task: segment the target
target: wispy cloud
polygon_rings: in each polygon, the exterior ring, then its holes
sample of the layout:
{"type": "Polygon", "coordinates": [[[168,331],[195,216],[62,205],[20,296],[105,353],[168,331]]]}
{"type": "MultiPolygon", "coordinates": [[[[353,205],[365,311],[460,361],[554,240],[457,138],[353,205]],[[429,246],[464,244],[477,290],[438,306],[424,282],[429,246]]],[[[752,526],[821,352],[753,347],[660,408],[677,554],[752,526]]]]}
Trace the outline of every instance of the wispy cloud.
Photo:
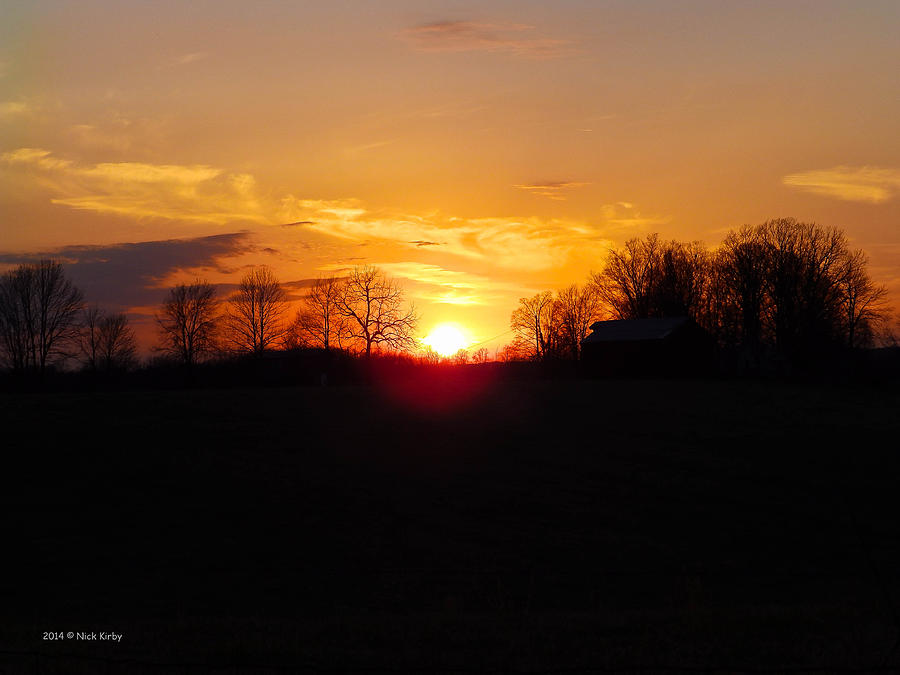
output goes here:
{"type": "Polygon", "coordinates": [[[900,190],[900,169],[864,166],[860,167],[839,166],[828,169],[816,170],[787,175],[782,179],[785,185],[816,194],[848,201],[856,201],[877,204],[892,200],[900,190]]]}
{"type": "Polygon", "coordinates": [[[546,197],[553,200],[564,201],[567,199],[567,193],[571,190],[590,184],[585,182],[561,181],[546,181],[527,184],[517,184],[512,187],[525,191],[537,196],[546,197]]]}
{"type": "MultiPolygon", "coordinates": [[[[306,234],[323,235],[357,245],[398,245],[416,252],[416,256],[450,255],[509,270],[542,271],[589,259],[602,259],[614,236],[666,222],[665,218],[643,215],[628,201],[598,206],[598,217],[590,221],[506,216],[465,218],[439,213],[416,214],[370,206],[354,198],[324,200],[286,196],[280,199],[257,189],[254,176],[205,165],[154,164],[134,162],[77,163],[40,148],[21,148],[0,155],[0,161],[48,189],[52,203],[99,213],[111,213],[137,219],[166,219],[176,222],[200,222],[221,225],[238,222],[280,226],[293,232],[291,246],[296,247],[306,234]]],[[[580,184],[561,182],[526,185],[535,193],[554,198],[580,184]]]]}
{"type": "Polygon", "coordinates": [[[653,214],[649,215],[642,213],[632,202],[620,201],[615,203],[602,205],[599,209],[600,219],[606,232],[618,236],[624,232],[631,236],[638,232],[644,231],[670,222],[670,217],[653,214]]]}
{"type": "MultiPolygon", "coordinates": [[[[298,217],[292,217],[298,214],[316,213],[327,217],[343,219],[354,219],[366,213],[366,209],[362,208],[360,201],[354,198],[337,200],[299,199],[289,194],[281,200],[281,208],[279,212],[281,219],[303,223],[302,215],[298,217]]],[[[317,224],[307,219],[306,223],[313,225],[317,224]]]]}
{"type": "Polygon", "coordinates": [[[35,111],[34,106],[24,101],[21,100],[17,101],[6,101],[0,102],[0,119],[5,119],[21,117],[29,114],[35,111]]]}
{"type": "Polygon", "coordinates": [[[63,171],[68,169],[72,165],[72,161],[53,157],[51,152],[47,150],[36,148],[20,148],[15,150],[7,152],[0,156],[1,160],[10,165],[17,165],[25,167],[35,168],[47,171],[63,171]]]}
{"type": "Polygon", "coordinates": [[[643,216],[626,202],[601,207],[601,216],[594,222],[554,219],[502,217],[474,218],[461,218],[439,214],[419,215],[367,209],[357,200],[338,200],[334,201],[302,200],[290,197],[283,200],[281,215],[286,222],[311,221],[304,227],[312,231],[355,242],[387,241],[413,247],[424,252],[434,250],[512,270],[542,270],[563,266],[572,259],[591,255],[602,258],[610,244],[608,237],[611,230],[634,229],[665,222],[664,218],[643,216]]]}
{"type": "Polygon", "coordinates": [[[383,262],[376,265],[391,275],[414,283],[411,295],[414,300],[422,300],[438,304],[467,305],[487,305],[503,296],[521,292],[521,286],[495,280],[482,275],[453,270],[438,265],[415,262],[383,262]]]}
{"type": "Polygon", "coordinates": [[[499,53],[536,58],[552,58],[571,53],[572,49],[570,40],[533,37],[534,26],[523,24],[444,20],[410,27],[399,35],[416,50],[428,52],[463,52],[478,51],[499,53]]]}
{"type": "Polygon", "coordinates": [[[89,148],[97,148],[122,152],[128,150],[131,145],[130,138],[120,133],[109,133],[99,129],[96,125],[88,124],[76,124],[69,128],[69,135],[74,138],[79,145],[89,148]]]}
{"type": "Polygon", "coordinates": [[[381,140],[363,144],[347,148],[346,151],[350,154],[360,153],[386,146],[394,142],[393,138],[388,140],[381,140]]]}
{"type": "Polygon", "coordinates": [[[164,144],[166,139],[166,131],[171,121],[167,118],[153,118],[141,117],[135,118],[124,115],[112,108],[91,123],[74,124],[68,128],[68,136],[80,146],[93,151],[124,153],[136,147],[158,147],[164,144]]]}
{"type": "Polygon", "coordinates": [[[48,150],[36,148],[20,148],[0,155],[0,160],[11,166],[37,174],[41,182],[51,193],[51,202],[77,209],[128,216],[140,219],[162,219],[223,224],[236,221],[269,222],[264,205],[256,197],[254,176],[243,173],[234,173],[206,165],[153,164],[136,162],[113,162],[93,164],[77,164],[73,161],[56,157],[48,150]]]}
{"type": "Polygon", "coordinates": [[[453,271],[437,265],[414,262],[395,262],[393,263],[382,263],[378,265],[392,275],[399,276],[422,283],[449,288],[467,290],[475,289],[483,285],[488,279],[458,271],[453,271]]]}
{"type": "Polygon", "coordinates": [[[192,52],[180,55],[172,59],[172,65],[185,65],[206,59],[210,55],[206,52],[192,52]]]}

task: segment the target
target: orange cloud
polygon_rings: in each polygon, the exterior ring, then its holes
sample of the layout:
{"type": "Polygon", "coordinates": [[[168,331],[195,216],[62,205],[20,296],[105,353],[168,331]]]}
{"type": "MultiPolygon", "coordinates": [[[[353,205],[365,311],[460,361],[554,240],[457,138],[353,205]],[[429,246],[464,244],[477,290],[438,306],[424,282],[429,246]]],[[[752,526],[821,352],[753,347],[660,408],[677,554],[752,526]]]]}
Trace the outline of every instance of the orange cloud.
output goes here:
{"type": "Polygon", "coordinates": [[[67,129],[69,137],[82,147],[103,152],[111,151],[117,153],[123,153],[135,147],[160,146],[164,144],[169,123],[166,118],[154,119],[145,117],[133,118],[121,114],[112,109],[91,124],[73,124],[67,129]]]}
{"type": "Polygon", "coordinates": [[[365,208],[359,200],[306,200],[289,197],[282,200],[280,216],[284,222],[300,222],[305,229],[345,240],[360,242],[385,241],[427,251],[434,250],[477,261],[489,261],[491,265],[512,270],[545,270],[564,266],[576,258],[602,258],[611,244],[608,232],[621,229],[635,230],[666,222],[666,218],[642,215],[628,202],[600,206],[600,216],[596,222],[554,219],[504,217],[464,218],[434,214],[424,216],[391,211],[365,208]]]}
{"type": "Polygon", "coordinates": [[[0,119],[18,117],[26,115],[34,111],[34,107],[29,103],[19,100],[21,101],[10,101],[0,102],[0,119]]]}
{"type": "MultiPolygon", "coordinates": [[[[2,155],[3,161],[35,175],[51,193],[51,203],[102,213],[111,213],[137,219],[160,218],[174,221],[222,224],[240,221],[271,225],[288,225],[295,231],[306,231],[354,243],[397,245],[417,252],[417,256],[450,255],[512,271],[542,271],[566,267],[570,263],[602,259],[611,244],[612,232],[624,229],[632,231],[664,222],[660,217],[643,216],[628,202],[600,206],[597,220],[590,222],[572,219],[504,216],[476,218],[462,218],[435,213],[422,215],[369,207],[357,199],[307,199],[288,195],[280,199],[261,194],[252,175],[227,171],[207,165],[154,164],[135,162],[109,162],[83,165],[53,156],[49,150],[22,148],[2,155]]],[[[533,186],[539,192],[573,189],[578,183],[547,183],[533,186]]],[[[457,296],[446,296],[445,301],[453,301],[457,296]]]]}
{"type": "Polygon", "coordinates": [[[152,164],[136,162],[124,162],[78,165],[71,161],[54,157],[50,151],[36,148],[20,148],[0,156],[6,164],[37,174],[40,181],[52,194],[50,202],[77,209],[128,216],[139,219],[154,218],[222,224],[235,221],[270,222],[265,205],[256,198],[254,177],[248,174],[231,173],[205,165],[152,164]]]}
{"type": "Polygon", "coordinates": [[[521,286],[498,281],[481,275],[448,269],[438,265],[415,262],[382,262],[376,264],[390,275],[413,282],[415,286],[411,294],[413,299],[438,304],[465,305],[489,305],[505,296],[514,295],[521,291],[521,286]]]}
{"type": "Polygon", "coordinates": [[[611,233],[627,231],[631,237],[636,232],[646,230],[669,222],[669,217],[654,215],[644,215],[630,202],[621,201],[613,204],[602,205],[599,210],[606,230],[611,233]]]}
{"type": "Polygon", "coordinates": [[[877,204],[892,200],[900,190],[900,169],[863,166],[861,167],[838,166],[830,169],[816,170],[793,174],[784,177],[783,181],[785,185],[816,194],[848,201],[856,201],[877,204]]]}
{"type": "Polygon", "coordinates": [[[419,25],[405,30],[399,35],[415,49],[428,52],[455,52],[482,51],[540,58],[552,58],[561,56],[571,52],[570,41],[566,40],[529,37],[534,26],[523,24],[483,23],[468,21],[452,21],[448,20],[419,25]]]}
{"type": "Polygon", "coordinates": [[[71,165],[72,161],[55,158],[50,151],[37,148],[20,148],[0,155],[0,159],[11,165],[17,165],[27,167],[33,167],[48,171],[58,171],[67,170],[71,165]]]}
{"type": "Polygon", "coordinates": [[[537,196],[541,196],[558,201],[565,201],[567,197],[566,193],[570,190],[589,185],[585,182],[561,181],[563,182],[542,182],[527,184],[517,184],[512,186],[516,188],[530,193],[537,196]]]}
{"type": "Polygon", "coordinates": [[[185,65],[199,61],[208,58],[209,54],[206,52],[194,52],[188,53],[176,57],[171,61],[172,65],[185,65]]]}

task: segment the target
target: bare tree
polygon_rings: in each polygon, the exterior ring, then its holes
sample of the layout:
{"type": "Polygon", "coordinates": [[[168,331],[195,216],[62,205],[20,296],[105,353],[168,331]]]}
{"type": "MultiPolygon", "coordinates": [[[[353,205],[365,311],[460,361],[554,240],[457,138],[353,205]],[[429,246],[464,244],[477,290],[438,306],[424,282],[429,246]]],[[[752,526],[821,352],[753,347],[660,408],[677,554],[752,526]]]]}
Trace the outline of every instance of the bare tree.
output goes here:
{"type": "Polygon", "coordinates": [[[694,313],[695,320],[714,337],[719,346],[732,347],[737,345],[741,321],[737,303],[732,302],[732,292],[724,261],[726,257],[721,246],[718,250],[709,252],[703,289],[694,313]]]}
{"type": "Polygon", "coordinates": [[[722,281],[722,302],[732,310],[724,309],[720,313],[737,317],[737,327],[730,321],[731,333],[736,334],[736,341],[752,354],[758,354],[763,340],[763,314],[768,302],[766,289],[769,270],[769,261],[767,248],[758,238],[752,226],[744,226],[736,232],[729,232],[720,249],[717,265],[722,281]]]}
{"type": "Polygon", "coordinates": [[[472,361],[477,364],[481,364],[486,363],[489,359],[490,351],[485,347],[481,347],[473,352],[472,357],[472,361]]]}
{"type": "Polygon", "coordinates": [[[636,238],[627,241],[623,249],[611,249],[602,273],[592,275],[592,285],[615,319],[634,319],[677,316],[689,316],[696,319],[703,307],[704,294],[712,256],[702,242],[683,243],[677,241],[661,242],[655,233],[643,239],[636,238]]]}
{"type": "Polygon", "coordinates": [[[513,342],[502,346],[497,349],[495,358],[498,362],[507,363],[519,361],[523,361],[534,357],[531,351],[523,351],[521,340],[515,339],[513,342]]]}
{"type": "Polygon", "coordinates": [[[845,234],[839,229],[783,218],[768,221],[758,226],[745,226],[727,236],[716,255],[708,275],[704,325],[718,331],[721,343],[741,346],[750,353],[758,356],[764,347],[774,349],[791,363],[814,363],[841,344],[851,348],[871,342],[875,331],[884,325],[888,312],[885,302],[885,289],[874,284],[866,272],[867,258],[861,251],[850,252],[845,234]]]}
{"type": "Polygon", "coordinates": [[[754,230],[768,256],[767,291],[769,302],[765,319],[774,339],[774,343],[779,352],[789,357],[807,356],[810,349],[836,341],[839,309],[839,291],[837,279],[840,262],[846,255],[847,244],[844,232],[832,227],[821,227],[813,223],[803,223],[791,218],[769,220],[754,230]]]}
{"type": "Polygon", "coordinates": [[[721,347],[739,350],[739,362],[760,364],[774,356],[773,364],[807,367],[825,363],[841,346],[852,348],[868,345],[884,337],[891,313],[886,304],[886,289],[873,283],[866,270],[867,260],[862,251],[849,252],[846,236],[840,229],[782,218],[730,232],[717,250],[711,251],[701,242],[661,242],[656,234],[629,240],[622,249],[612,249],[601,273],[591,275],[587,287],[570,286],[555,293],[547,291],[521,300],[510,321],[516,336],[507,353],[538,360],[560,355],[576,357],[591,323],[605,313],[619,320],[680,316],[690,317],[713,335],[721,347]]]}
{"type": "Polygon", "coordinates": [[[288,329],[289,343],[295,346],[304,346],[319,347],[327,350],[333,347],[341,348],[347,336],[347,319],[341,314],[339,303],[342,294],[343,280],[336,277],[317,278],[307,295],[303,299],[302,305],[288,329]]]}
{"type": "Polygon", "coordinates": [[[32,333],[33,322],[32,281],[33,272],[23,265],[15,270],[5,273],[0,281],[0,328],[2,332],[4,361],[6,366],[15,372],[23,372],[33,365],[35,353],[33,347],[35,343],[32,333]]]}
{"type": "Polygon", "coordinates": [[[431,346],[428,346],[420,353],[419,358],[420,362],[429,365],[436,365],[440,363],[442,359],[439,353],[434,350],[431,346]]]}
{"type": "Polygon", "coordinates": [[[555,303],[552,292],[545,291],[528,298],[520,298],[519,305],[511,314],[510,325],[515,334],[513,347],[532,359],[543,360],[554,354],[559,342],[559,306],[555,303]]]}
{"type": "Polygon", "coordinates": [[[886,325],[889,315],[887,304],[887,289],[883,286],[876,286],[872,281],[866,269],[868,258],[861,249],[845,254],[838,272],[838,281],[840,292],[841,322],[847,346],[851,349],[872,343],[879,329],[886,325]]]}
{"type": "Polygon", "coordinates": [[[181,284],[171,289],[162,307],[162,315],[156,317],[161,332],[159,349],[178,359],[189,368],[217,349],[219,324],[218,307],[215,287],[206,281],[197,280],[191,284],[181,284]]]}
{"type": "Polygon", "coordinates": [[[11,370],[22,372],[33,370],[43,375],[47,366],[55,362],[69,357],[77,340],[77,317],[83,305],[83,294],[66,278],[61,263],[51,260],[42,260],[37,263],[24,264],[0,277],[0,330],[4,357],[11,370]]]}
{"type": "Polygon", "coordinates": [[[653,313],[660,316],[688,316],[697,320],[702,309],[704,296],[709,279],[709,272],[712,256],[704,244],[699,241],[684,243],[673,240],[662,245],[659,270],[656,276],[653,304],[653,313]]]}
{"type": "Polygon", "coordinates": [[[137,361],[137,351],[134,333],[128,322],[127,316],[123,313],[107,314],[94,306],[84,311],[80,334],[80,347],[85,366],[93,372],[107,372],[130,369],[137,361]]]}
{"type": "Polygon", "coordinates": [[[283,320],[287,307],[285,291],[271,269],[266,266],[260,266],[253,269],[243,276],[235,293],[230,299],[226,322],[228,330],[228,340],[236,351],[260,354],[267,349],[280,342],[285,333],[286,327],[283,320]]]}
{"type": "Polygon", "coordinates": [[[654,313],[653,295],[656,289],[661,266],[661,247],[657,234],[651,234],[644,240],[637,238],[627,241],[623,250],[611,249],[602,273],[593,275],[593,284],[602,298],[607,308],[616,319],[634,319],[652,317],[654,313]]]}
{"type": "Polygon", "coordinates": [[[583,286],[573,284],[557,292],[556,297],[557,310],[560,332],[561,349],[570,357],[577,360],[581,355],[581,344],[590,331],[590,326],[601,317],[603,313],[600,295],[595,285],[589,283],[583,286]]]}
{"type": "Polygon", "coordinates": [[[379,268],[372,266],[358,266],[353,269],[342,286],[338,301],[338,313],[345,319],[349,338],[359,344],[368,358],[374,348],[384,347],[399,351],[408,351],[416,348],[415,334],[418,318],[413,306],[405,306],[402,288],[393,280],[388,278],[379,268]]]}
{"type": "Polygon", "coordinates": [[[100,326],[104,313],[97,307],[89,307],[84,310],[80,328],[79,345],[85,367],[94,373],[99,370],[101,349],[100,326]]]}

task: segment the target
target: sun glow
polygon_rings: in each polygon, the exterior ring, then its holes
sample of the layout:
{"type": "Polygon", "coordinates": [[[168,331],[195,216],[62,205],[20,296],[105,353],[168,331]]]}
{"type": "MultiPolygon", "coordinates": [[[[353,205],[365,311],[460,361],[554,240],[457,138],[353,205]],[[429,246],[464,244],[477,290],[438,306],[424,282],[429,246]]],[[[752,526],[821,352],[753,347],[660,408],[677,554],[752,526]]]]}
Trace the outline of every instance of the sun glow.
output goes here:
{"type": "Polygon", "coordinates": [[[436,325],[427,337],[421,341],[442,356],[447,357],[456,354],[459,350],[467,347],[469,340],[457,324],[449,323],[444,323],[436,325]]]}

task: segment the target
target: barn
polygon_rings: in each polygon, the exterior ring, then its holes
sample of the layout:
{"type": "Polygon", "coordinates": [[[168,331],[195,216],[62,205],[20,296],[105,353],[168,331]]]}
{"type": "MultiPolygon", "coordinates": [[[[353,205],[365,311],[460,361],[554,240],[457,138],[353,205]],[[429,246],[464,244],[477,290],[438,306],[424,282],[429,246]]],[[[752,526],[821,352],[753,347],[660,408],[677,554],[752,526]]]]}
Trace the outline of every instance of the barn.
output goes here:
{"type": "Polygon", "coordinates": [[[638,375],[683,376],[709,373],[714,361],[714,340],[705,330],[688,317],[672,317],[629,320],[598,321],[590,326],[592,332],[582,342],[583,363],[587,373],[595,375],[638,375]]]}

